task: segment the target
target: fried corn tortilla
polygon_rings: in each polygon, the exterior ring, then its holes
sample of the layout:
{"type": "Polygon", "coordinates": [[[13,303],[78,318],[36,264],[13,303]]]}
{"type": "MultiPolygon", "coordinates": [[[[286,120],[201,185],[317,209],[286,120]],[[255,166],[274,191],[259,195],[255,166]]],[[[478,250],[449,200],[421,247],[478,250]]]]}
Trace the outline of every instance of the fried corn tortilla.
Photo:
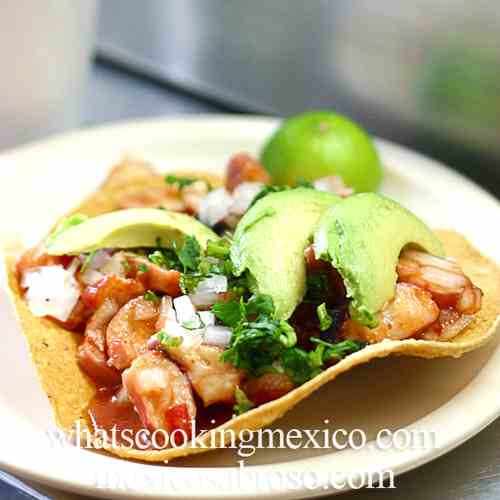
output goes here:
{"type": "MultiPolygon", "coordinates": [[[[236,434],[243,430],[255,430],[266,426],[278,419],[318,388],[357,365],[394,354],[430,358],[450,356],[457,357],[484,344],[494,335],[500,319],[500,270],[495,263],[482,255],[462,236],[454,231],[438,230],[437,234],[443,242],[447,255],[456,258],[465,272],[484,293],[482,307],[473,320],[462,332],[450,341],[444,342],[411,339],[391,341],[387,340],[367,347],[347,357],[287,394],[236,417],[198,438],[198,446],[186,446],[161,450],[141,450],[122,447],[114,447],[96,438],[91,443],[121,457],[150,462],[166,462],[174,458],[207,451],[210,443],[222,446],[222,430],[230,430],[236,434]]],[[[10,295],[15,308],[20,327],[24,334],[41,383],[51,403],[57,425],[69,434],[73,433],[76,421],[88,427],[86,408],[96,392],[95,384],[80,370],[77,361],[77,348],[83,336],[64,329],[48,319],[33,316],[21,292],[15,273],[16,258],[22,249],[14,244],[6,248],[5,261],[10,295]]],[[[146,163],[128,159],[113,168],[107,179],[98,191],[74,211],[91,216],[95,216],[118,208],[118,200],[125,193],[133,193],[150,186],[162,186],[164,176],[154,173],[146,163]]],[[[220,178],[202,176],[215,185],[220,184],[220,178]]]]}

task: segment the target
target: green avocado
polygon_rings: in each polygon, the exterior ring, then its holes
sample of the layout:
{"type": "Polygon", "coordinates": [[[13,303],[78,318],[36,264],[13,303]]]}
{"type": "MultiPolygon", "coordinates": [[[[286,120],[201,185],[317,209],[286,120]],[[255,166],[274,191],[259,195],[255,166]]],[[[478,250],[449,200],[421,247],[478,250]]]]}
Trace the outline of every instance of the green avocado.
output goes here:
{"type": "Polygon", "coordinates": [[[116,211],[88,219],[72,216],[61,224],[46,240],[47,252],[51,255],[76,255],[97,250],[103,248],[118,248],[155,247],[159,238],[163,246],[169,246],[174,242],[181,243],[183,236],[194,236],[203,248],[209,240],[217,240],[218,236],[210,229],[189,215],[159,209],[135,208],[116,211]]]}
{"type": "Polygon", "coordinates": [[[377,326],[378,322],[376,315],[393,296],[396,282],[396,266],[401,250],[409,245],[438,256],[443,256],[444,252],[441,242],[428,226],[408,210],[389,198],[373,193],[362,193],[347,198],[327,211],[319,222],[314,237],[315,257],[331,261],[332,265],[342,275],[350,302],[349,309],[352,319],[361,324],[371,327],[377,326]]]}
{"type": "Polygon", "coordinates": [[[231,258],[236,275],[241,275],[245,270],[249,271],[255,281],[255,288],[259,293],[268,294],[273,298],[276,318],[287,319],[302,300],[306,290],[306,272],[304,252],[320,217],[327,209],[341,200],[337,195],[306,188],[297,188],[267,195],[250,208],[237,225],[231,250],[231,258]]]}

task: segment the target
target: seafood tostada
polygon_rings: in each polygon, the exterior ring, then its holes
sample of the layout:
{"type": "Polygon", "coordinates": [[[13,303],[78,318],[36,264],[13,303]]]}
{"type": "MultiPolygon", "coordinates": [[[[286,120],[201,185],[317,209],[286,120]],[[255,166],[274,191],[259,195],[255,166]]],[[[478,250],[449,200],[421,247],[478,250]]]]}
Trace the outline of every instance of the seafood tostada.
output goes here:
{"type": "Polygon", "coordinates": [[[500,270],[454,231],[431,231],[420,219],[394,201],[374,193],[353,193],[336,177],[294,187],[271,186],[269,176],[257,161],[241,153],[230,160],[224,181],[211,175],[160,175],[144,163],[129,159],[116,166],[98,192],[61,221],[38,246],[23,252],[11,245],[6,260],[11,295],[44,390],[52,405],[57,425],[71,433],[77,421],[95,433],[97,429],[129,429],[134,437],[144,430],[166,432],[164,442],[109,442],[96,437],[95,443],[119,456],[146,461],[165,461],[222,445],[223,438],[211,438],[222,429],[258,429],[273,422],[323,384],[359,364],[392,354],[426,357],[459,356],[483,344],[494,335],[500,311],[500,270]]]}

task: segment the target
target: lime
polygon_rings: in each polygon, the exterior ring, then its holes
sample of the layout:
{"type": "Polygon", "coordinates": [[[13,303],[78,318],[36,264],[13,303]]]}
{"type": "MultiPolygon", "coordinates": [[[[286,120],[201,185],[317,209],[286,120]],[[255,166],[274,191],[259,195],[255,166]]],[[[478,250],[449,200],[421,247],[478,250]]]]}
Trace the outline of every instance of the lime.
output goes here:
{"type": "Polygon", "coordinates": [[[261,153],[261,162],[268,171],[276,184],[294,184],[301,178],[308,181],[327,176],[334,175],[340,176],[346,185],[358,192],[376,190],[380,183],[382,175],[382,169],[377,152],[369,135],[355,123],[342,115],[326,111],[314,111],[287,118],[265,145],[261,153]]]}

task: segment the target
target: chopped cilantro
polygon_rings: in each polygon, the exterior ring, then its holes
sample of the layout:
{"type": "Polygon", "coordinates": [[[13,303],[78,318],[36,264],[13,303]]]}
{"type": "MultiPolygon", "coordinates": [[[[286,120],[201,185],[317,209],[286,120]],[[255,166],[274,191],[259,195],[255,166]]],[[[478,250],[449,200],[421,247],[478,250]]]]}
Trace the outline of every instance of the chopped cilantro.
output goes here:
{"type": "Polygon", "coordinates": [[[177,253],[178,258],[182,265],[185,273],[189,270],[196,271],[200,262],[201,253],[201,249],[200,245],[197,240],[194,236],[187,236],[184,241],[184,245],[182,247],[177,253]]]}
{"type": "Polygon", "coordinates": [[[97,252],[98,251],[92,251],[86,255],[80,270],[81,273],[84,273],[87,269],[91,262],[97,252]]]}
{"type": "Polygon", "coordinates": [[[148,267],[146,264],[142,263],[141,262],[138,266],[138,271],[143,273],[147,272],[149,268],[148,267]]]}
{"type": "Polygon", "coordinates": [[[232,299],[225,302],[217,303],[212,306],[212,311],[216,317],[218,319],[226,326],[233,327],[240,323],[246,316],[246,308],[243,299],[238,300],[232,299]]]}
{"type": "Polygon", "coordinates": [[[168,335],[164,330],[161,330],[161,331],[157,333],[157,337],[163,347],[168,348],[174,347],[178,347],[182,344],[183,340],[183,337],[173,336],[168,335]]]}
{"type": "Polygon", "coordinates": [[[147,300],[155,303],[160,301],[160,297],[153,291],[151,290],[147,290],[144,295],[144,298],[147,300]]]}
{"type": "Polygon", "coordinates": [[[334,344],[320,339],[315,337],[311,337],[311,341],[317,344],[317,349],[321,346],[324,350],[323,355],[323,361],[325,362],[328,360],[335,358],[341,359],[347,355],[357,351],[363,348],[365,344],[361,342],[350,340],[345,340],[334,344]]]}
{"type": "MultiPolygon", "coordinates": [[[[300,348],[290,348],[283,351],[281,358],[285,373],[291,378],[295,385],[300,385],[308,380],[312,377],[313,372],[310,353],[300,348]]],[[[315,373],[318,370],[314,370],[315,373]]]]}
{"type": "Polygon", "coordinates": [[[148,255],[148,259],[154,264],[161,267],[167,267],[167,261],[165,257],[162,252],[163,251],[157,250],[152,253],[148,255]]]}
{"type": "Polygon", "coordinates": [[[317,344],[316,348],[312,351],[306,351],[303,349],[295,347],[284,350],[281,356],[281,360],[284,370],[295,384],[299,385],[314,377],[320,373],[324,367],[324,363],[335,358],[340,359],[364,347],[364,344],[355,341],[347,340],[334,344],[329,343],[316,338],[310,340],[317,344]]]}
{"type": "Polygon", "coordinates": [[[251,317],[256,316],[260,314],[271,316],[274,311],[274,305],[273,300],[271,296],[266,294],[253,294],[250,298],[246,304],[246,315],[251,317]]]}
{"type": "Polygon", "coordinates": [[[198,180],[197,178],[189,177],[182,177],[170,174],[165,177],[165,182],[170,185],[177,184],[180,190],[192,184],[198,180]]]}
{"type": "Polygon", "coordinates": [[[199,329],[205,327],[205,324],[198,313],[196,313],[195,317],[189,320],[187,320],[181,323],[181,326],[189,330],[194,330],[199,329]]]}
{"type": "Polygon", "coordinates": [[[208,256],[220,259],[228,258],[230,251],[230,245],[228,240],[222,239],[220,241],[215,241],[209,240],[207,244],[207,248],[206,252],[208,256]]]}
{"type": "Polygon", "coordinates": [[[255,319],[260,315],[271,316],[274,311],[274,305],[272,299],[269,295],[261,294],[255,294],[250,297],[249,301],[245,303],[242,297],[238,300],[233,298],[225,302],[214,304],[212,307],[212,311],[215,315],[225,326],[234,327],[243,321],[249,319],[255,319]]]}
{"type": "Polygon", "coordinates": [[[130,263],[126,259],[121,261],[121,264],[125,272],[129,272],[131,269],[130,263]]]}
{"type": "Polygon", "coordinates": [[[254,407],[254,404],[248,398],[244,391],[238,387],[237,387],[234,394],[235,396],[235,404],[233,407],[234,412],[238,415],[240,415],[248,411],[254,407]]]}
{"type": "Polygon", "coordinates": [[[195,273],[197,274],[190,274],[182,273],[180,279],[180,283],[179,283],[181,290],[184,294],[188,294],[194,292],[200,282],[207,277],[203,274],[195,273]]]}
{"type": "Polygon", "coordinates": [[[170,249],[165,248],[161,248],[156,250],[148,255],[148,259],[154,264],[166,269],[181,269],[181,265],[174,251],[170,249]]]}
{"type": "Polygon", "coordinates": [[[63,220],[56,226],[55,230],[46,237],[45,242],[46,246],[49,247],[54,244],[57,238],[64,232],[71,227],[78,225],[82,223],[88,219],[87,215],[79,214],[75,214],[69,217],[68,217],[63,220]]]}
{"type": "Polygon", "coordinates": [[[333,320],[326,308],[326,304],[323,302],[322,304],[317,307],[317,315],[319,320],[320,326],[320,331],[325,331],[329,329],[332,325],[333,324],[333,320]]]}
{"type": "Polygon", "coordinates": [[[221,360],[230,362],[238,368],[244,369],[249,376],[255,377],[274,370],[273,363],[281,354],[284,349],[290,347],[296,338],[295,331],[286,321],[272,320],[265,316],[253,322],[244,321],[235,327],[232,334],[229,348],[222,353],[221,360]]]}

